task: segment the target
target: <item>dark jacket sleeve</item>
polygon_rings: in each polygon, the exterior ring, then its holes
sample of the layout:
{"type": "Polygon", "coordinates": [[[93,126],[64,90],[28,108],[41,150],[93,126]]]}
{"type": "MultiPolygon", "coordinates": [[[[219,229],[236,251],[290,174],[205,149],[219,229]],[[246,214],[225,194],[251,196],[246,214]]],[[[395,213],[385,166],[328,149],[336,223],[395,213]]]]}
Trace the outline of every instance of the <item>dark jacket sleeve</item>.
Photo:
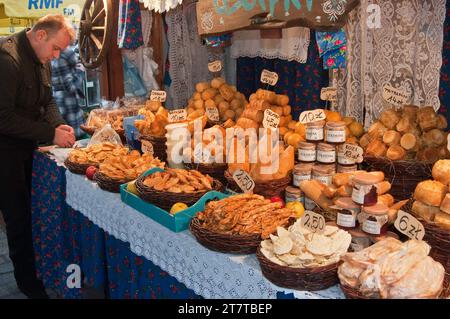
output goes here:
{"type": "MultiPolygon", "coordinates": [[[[0,79],[2,79],[0,87],[0,134],[15,138],[25,139],[27,140],[53,142],[55,130],[53,126],[49,123],[33,121],[17,114],[14,110],[16,106],[16,95],[18,88],[18,82],[20,81],[18,68],[14,60],[8,55],[0,52],[0,79]]],[[[48,118],[50,119],[53,112],[50,106],[48,113],[48,118]]]]}

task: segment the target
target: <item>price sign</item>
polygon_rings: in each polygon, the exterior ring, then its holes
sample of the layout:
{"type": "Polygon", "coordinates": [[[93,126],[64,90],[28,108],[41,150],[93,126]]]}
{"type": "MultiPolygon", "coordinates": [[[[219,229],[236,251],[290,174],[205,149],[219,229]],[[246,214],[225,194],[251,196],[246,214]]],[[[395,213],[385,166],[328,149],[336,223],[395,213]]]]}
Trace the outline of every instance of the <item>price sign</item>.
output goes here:
{"type": "Polygon", "coordinates": [[[166,97],[167,95],[165,91],[161,91],[153,90],[151,91],[150,100],[153,101],[164,102],[166,101],[166,97]]]}
{"type": "Polygon", "coordinates": [[[299,119],[300,123],[305,124],[313,122],[325,120],[327,118],[323,109],[317,109],[315,110],[309,111],[305,111],[301,113],[299,119]]]}
{"type": "Polygon", "coordinates": [[[325,229],[325,224],[326,226],[325,220],[323,216],[312,211],[306,210],[304,214],[301,219],[301,225],[305,228],[306,228],[315,233],[323,233],[325,229]]]}
{"type": "Polygon", "coordinates": [[[264,69],[261,74],[261,82],[264,83],[268,84],[272,86],[275,86],[278,81],[278,74],[275,72],[271,72],[267,70],[264,69]]]}
{"type": "Polygon", "coordinates": [[[278,128],[278,127],[280,120],[280,116],[276,113],[269,109],[266,109],[264,113],[263,126],[265,128],[278,128]]]}
{"type": "Polygon", "coordinates": [[[320,96],[321,100],[330,101],[336,101],[337,99],[337,88],[333,87],[327,87],[321,89],[321,93],[320,96]]]}
{"type": "Polygon", "coordinates": [[[217,108],[218,107],[207,107],[206,110],[206,114],[209,120],[211,120],[213,122],[219,122],[219,112],[217,108]]]}
{"type": "Polygon", "coordinates": [[[244,193],[251,193],[255,187],[255,183],[251,177],[244,170],[238,169],[233,174],[233,178],[238,185],[244,193]]]}
{"type": "Polygon", "coordinates": [[[168,112],[168,119],[171,123],[183,121],[187,119],[187,113],[186,109],[178,109],[176,110],[172,110],[168,112]]]}
{"type": "Polygon", "coordinates": [[[220,72],[222,69],[222,64],[220,60],[217,60],[210,63],[208,63],[208,68],[210,72],[215,73],[220,72]]]}
{"type": "Polygon", "coordinates": [[[394,224],[397,230],[398,230],[402,233],[407,236],[411,239],[422,240],[425,234],[425,230],[423,225],[413,216],[399,209],[397,218],[394,224]]]}
{"type": "Polygon", "coordinates": [[[387,85],[386,84],[383,88],[383,99],[392,104],[396,106],[401,106],[405,105],[408,101],[410,97],[411,96],[407,93],[403,91],[387,85]]]}
{"type": "Polygon", "coordinates": [[[151,155],[154,155],[154,151],[152,143],[146,140],[142,140],[141,143],[141,149],[143,153],[147,153],[151,155]]]}
{"type": "Polygon", "coordinates": [[[363,149],[359,146],[351,144],[344,144],[343,148],[344,156],[345,157],[351,160],[355,160],[357,163],[361,163],[363,160],[363,153],[364,153],[363,149]]]}

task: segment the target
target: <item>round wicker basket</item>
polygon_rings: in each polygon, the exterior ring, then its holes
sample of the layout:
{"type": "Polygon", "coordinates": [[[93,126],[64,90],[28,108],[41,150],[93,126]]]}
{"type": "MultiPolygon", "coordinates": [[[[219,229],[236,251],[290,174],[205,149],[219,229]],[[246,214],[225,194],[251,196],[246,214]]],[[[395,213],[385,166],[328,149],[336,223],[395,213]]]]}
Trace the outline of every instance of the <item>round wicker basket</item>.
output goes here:
{"type": "Polygon", "coordinates": [[[215,179],[219,180],[223,185],[226,185],[227,181],[224,176],[225,171],[227,170],[228,164],[224,163],[213,163],[209,164],[203,163],[185,163],[184,166],[188,169],[193,170],[197,170],[203,174],[207,174],[214,178],[215,179]]]}
{"type": "Polygon", "coordinates": [[[98,184],[101,189],[111,192],[115,193],[119,193],[120,191],[120,185],[128,182],[131,181],[126,179],[120,180],[114,179],[98,171],[94,174],[94,181],[98,184]]]}
{"type": "Polygon", "coordinates": [[[64,162],[64,164],[70,172],[74,173],[75,174],[85,175],[87,167],[94,166],[98,167],[98,164],[81,164],[73,162],[72,162],[67,158],[64,162]]]}
{"type": "Polygon", "coordinates": [[[165,136],[140,135],[139,140],[143,140],[148,141],[153,145],[154,157],[156,157],[162,161],[167,163],[167,151],[166,142],[167,140],[165,136]]]}

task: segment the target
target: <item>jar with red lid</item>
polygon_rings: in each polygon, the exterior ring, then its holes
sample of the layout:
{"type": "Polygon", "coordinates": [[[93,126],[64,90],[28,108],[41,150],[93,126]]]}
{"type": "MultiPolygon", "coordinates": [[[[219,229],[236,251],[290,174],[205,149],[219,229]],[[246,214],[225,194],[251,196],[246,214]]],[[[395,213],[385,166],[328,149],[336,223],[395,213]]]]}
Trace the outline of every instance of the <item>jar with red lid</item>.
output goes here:
{"type": "Polygon", "coordinates": [[[361,227],[363,231],[371,235],[383,235],[387,232],[388,226],[388,213],[389,209],[387,205],[383,203],[378,203],[374,205],[362,208],[362,212],[359,214],[358,219],[362,227],[361,227]]]}
{"type": "Polygon", "coordinates": [[[316,122],[307,123],[306,126],[306,140],[309,142],[320,142],[324,140],[324,131],[325,121],[318,121],[316,122]]]}
{"type": "Polygon", "coordinates": [[[358,222],[357,217],[361,210],[360,205],[355,204],[350,197],[340,197],[335,201],[335,205],[338,210],[337,214],[337,218],[336,222],[339,227],[347,230],[352,229],[358,226],[358,222]]]}

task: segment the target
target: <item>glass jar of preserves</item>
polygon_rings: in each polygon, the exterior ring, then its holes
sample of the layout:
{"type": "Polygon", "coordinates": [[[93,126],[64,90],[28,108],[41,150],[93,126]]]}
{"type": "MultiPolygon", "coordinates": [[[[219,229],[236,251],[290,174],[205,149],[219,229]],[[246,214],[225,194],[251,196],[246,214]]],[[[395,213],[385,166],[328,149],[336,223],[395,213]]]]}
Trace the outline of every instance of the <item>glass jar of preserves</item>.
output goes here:
{"type": "Polygon", "coordinates": [[[305,208],[306,210],[310,210],[311,211],[315,209],[317,205],[316,204],[314,201],[309,198],[310,197],[305,196],[304,201],[305,199],[305,208]]]}
{"type": "Polygon", "coordinates": [[[338,164],[337,167],[337,173],[344,173],[353,172],[358,170],[358,168],[357,164],[353,165],[342,165],[338,164]]]}
{"type": "Polygon", "coordinates": [[[378,203],[374,205],[362,208],[362,212],[358,216],[358,220],[362,227],[361,227],[363,231],[371,235],[382,235],[386,234],[388,226],[388,213],[389,209],[387,205],[383,203],[378,203]]]}
{"type": "Polygon", "coordinates": [[[334,144],[340,144],[345,143],[346,139],[346,127],[345,122],[341,121],[330,121],[326,123],[325,132],[325,140],[327,143],[334,144]]]}
{"type": "Polygon", "coordinates": [[[312,178],[313,180],[317,180],[324,184],[328,186],[332,184],[332,180],[333,176],[336,172],[335,165],[333,164],[329,165],[317,164],[313,166],[312,171],[312,178]]]}
{"type": "Polygon", "coordinates": [[[325,121],[318,121],[316,122],[307,123],[306,126],[306,140],[309,142],[319,142],[324,140],[324,131],[325,121]]]}
{"type": "Polygon", "coordinates": [[[298,187],[300,186],[300,182],[306,180],[311,180],[312,173],[312,169],[314,165],[313,163],[302,163],[294,166],[293,173],[293,185],[298,187]]]}
{"type": "Polygon", "coordinates": [[[293,202],[299,202],[303,204],[304,204],[304,196],[302,192],[299,188],[290,186],[288,186],[285,190],[285,201],[286,203],[293,202]]]}
{"type": "Polygon", "coordinates": [[[360,212],[360,206],[353,202],[350,197],[340,197],[335,201],[335,205],[338,210],[337,215],[337,220],[336,222],[338,226],[344,229],[352,229],[358,226],[357,216],[360,212]]]}
{"type": "Polygon", "coordinates": [[[302,142],[300,144],[299,142],[298,156],[298,160],[302,162],[310,163],[316,161],[316,146],[314,143],[302,142]]]}
{"type": "Polygon", "coordinates": [[[350,229],[347,231],[351,234],[352,238],[349,251],[356,252],[360,251],[372,245],[371,239],[369,235],[362,231],[360,227],[358,227],[354,229],[350,229]]]}
{"type": "Polygon", "coordinates": [[[353,183],[352,200],[356,203],[362,205],[367,206],[376,205],[378,197],[377,194],[377,189],[375,185],[383,180],[384,175],[377,175],[372,173],[363,172],[359,173],[356,173],[353,178],[353,183]]]}
{"type": "Polygon", "coordinates": [[[317,162],[325,164],[331,164],[336,162],[336,149],[334,145],[323,143],[319,143],[317,147],[317,162]]]}

